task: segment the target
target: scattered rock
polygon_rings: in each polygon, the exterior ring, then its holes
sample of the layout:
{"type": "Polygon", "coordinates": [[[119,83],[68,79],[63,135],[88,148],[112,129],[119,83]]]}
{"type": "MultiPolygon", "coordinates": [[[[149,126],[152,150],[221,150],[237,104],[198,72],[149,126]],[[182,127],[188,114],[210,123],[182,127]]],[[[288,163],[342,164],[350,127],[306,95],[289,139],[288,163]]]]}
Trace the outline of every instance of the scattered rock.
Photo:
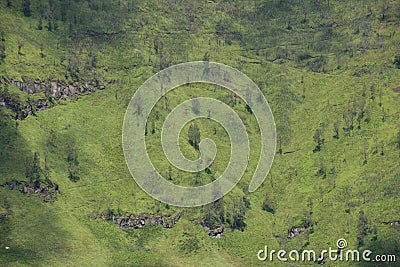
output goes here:
{"type": "Polygon", "coordinates": [[[193,221],[195,225],[202,226],[203,226],[204,232],[205,230],[210,237],[218,238],[222,238],[222,235],[223,233],[226,228],[222,225],[220,225],[215,228],[211,228],[203,224],[202,223],[201,221],[196,219],[196,220],[193,221]]]}
{"type": "Polygon", "coordinates": [[[296,227],[292,227],[292,228],[288,230],[288,233],[287,238],[290,239],[291,239],[299,235],[308,228],[312,226],[312,224],[308,224],[304,225],[296,227]]]}
{"type": "Polygon", "coordinates": [[[321,258],[323,259],[318,259],[317,264],[322,265],[326,263],[326,257],[321,258]]]}
{"type": "Polygon", "coordinates": [[[11,190],[17,190],[24,194],[33,194],[40,195],[43,201],[46,202],[53,202],[57,200],[57,194],[60,193],[58,184],[54,183],[51,182],[47,183],[36,182],[32,184],[24,181],[17,181],[13,180],[15,181],[9,181],[2,185],[3,187],[7,187],[11,190]]]}
{"type": "Polygon", "coordinates": [[[210,237],[219,238],[221,238],[224,231],[224,227],[223,226],[219,226],[221,227],[218,227],[214,229],[208,229],[208,227],[206,227],[204,228],[210,237]],[[207,228],[208,230],[205,229],[207,228]]]}
{"type": "Polygon", "coordinates": [[[7,79],[4,77],[0,77],[0,84],[12,85],[17,87],[22,91],[29,95],[31,95],[43,92],[46,98],[44,99],[39,99],[35,101],[31,101],[26,104],[21,104],[8,95],[4,95],[0,96],[0,107],[6,107],[18,113],[16,119],[23,119],[39,110],[44,110],[49,108],[54,104],[54,100],[65,100],[79,94],[82,95],[91,93],[97,90],[102,90],[106,89],[105,85],[99,83],[99,81],[89,81],[82,83],[66,84],[68,83],[53,80],[46,82],[34,81],[26,76],[21,79],[24,81],[19,81],[11,79],[7,79]]]}
{"type": "Polygon", "coordinates": [[[400,220],[394,220],[396,221],[382,222],[382,223],[386,225],[393,226],[399,226],[400,224],[400,220]]]}
{"type": "Polygon", "coordinates": [[[156,224],[160,225],[164,228],[173,228],[175,224],[179,221],[181,214],[179,213],[175,216],[165,216],[155,215],[143,214],[137,215],[131,214],[127,214],[124,216],[115,214],[111,212],[110,214],[101,214],[94,217],[110,221],[112,221],[117,224],[120,228],[127,229],[135,229],[140,228],[148,224],[156,224]]]}

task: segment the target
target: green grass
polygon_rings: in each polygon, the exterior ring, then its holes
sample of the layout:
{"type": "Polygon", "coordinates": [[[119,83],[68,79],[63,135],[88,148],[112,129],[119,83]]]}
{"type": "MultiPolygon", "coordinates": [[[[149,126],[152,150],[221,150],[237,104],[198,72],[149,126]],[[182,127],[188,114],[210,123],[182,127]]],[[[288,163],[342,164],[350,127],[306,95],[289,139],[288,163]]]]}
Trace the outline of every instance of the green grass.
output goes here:
{"type": "MultiPolygon", "coordinates": [[[[0,5],[0,30],[5,32],[6,58],[0,65],[0,75],[17,80],[24,76],[45,81],[49,79],[75,81],[72,77],[65,77],[66,70],[60,63],[61,56],[75,56],[83,66],[92,50],[97,54],[97,66],[81,73],[80,79],[92,79],[96,76],[103,81],[117,80],[103,91],[59,102],[53,107],[17,123],[7,117],[9,110],[0,109],[0,182],[25,179],[25,158],[38,151],[43,166],[45,155],[51,170],[50,179],[60,185],[61,193],[55,203],[43,203],[37,195],[25,195],[0,186],[0,214],[9,213],[7,219],[0,221],[0,266],[292,266],[288,263],[271,262],[259,263],[256,253],[265,246],[276,249],[327,249],[335,246],[337,239],[345,238],[353,250],[357,245],[359,210],[365,211],[370,229],[377,227],[377,241],[371,231],[366,235],[363,248],[382,254],[395,254],[400,261],[399,229],[381,222],[399,220],[399,150],[396,143],[399,126],[399,93],[391,89],[399,87],[400,76],[392,61],[399,48],[398,15],[399,3],[389,2],[388,21],[379,21],[380,2],[366,1],[349,9],[351,3],[333,2],[329,15],[323,18],[313,7],[307,7],[310,27],[301,23],[301,5],[292,5],[290,13],[279,9],[275,13],[283,15],[271,19],[245,15],[256,11],[257,6],[239,1],[224,4],[210,1],[196,8],[198,29],[181,33],[185,23],[189,3],[164,7],[161,1],[137,4],[137,15],[130,14],[124,25],[125,33],[112,37],[92,37],[82,34],[79,46],[68,36],[68,23],[60,23],[59,33],[36,30],[37,16],[26,18],[16,9],[22,1],[16,1],[13,10],[0,5]],[[138,187],[126,166],[122,149],[122,125],[126,106],[136,89],[157,70],[158,57],[153,50],[156,37],[163,41],[163,51],[171,64],[193,60],[202,60],[207,51],[210,55],[210,60],[230,65],[242,71],[260,86],[273,111],[284,154],[277,153],[270,173],[257,191],[246,196],[250,201],[250,208],[245,211],[245,231],[227,230],[221,239],[210,238],[193,220],[204,218],[207,208],[176,208],[155,201],[138,187]],[[137,214],[144,213],[170,215],[183,212],[182,218],[172,230],[153,225],[134,230],[119,229],[114,223],[92,218],[88,215],[103,213],[109,209],[137,214]],[[366,89],[365,120],[346,137],[343,116],[356,100],[358,115],[364,84],[366,89]],[[78,150],[80,180],[75,183],[68,179],[67,145],[73,141],[78,150]],[[287,239],[287,231],[294,226],[300,226],[309,210],[309,198],[313,202],[312,217],[316,224],[295,238],[287,239]],[[226,31],[240,30],[243,35],[242,40],[216,35],[215,28],[222,18],[229,20],[231,14],[237,18],[226,31]],[[314,72],[308,67],[315,58],[299,61],[297,55],[308,50],[312,56],[324,56],[328,59],[323,71],[314,72]],[[314,153],[315,143],[312,138],[317,129],[323,129],[325,141],[320,152],[314,153]],[[261,210],[267,194],[274,201],[275,214],[261,210]],[[333,36],[326,39],[322,24],[334,21],[339,24],[333,28],[333,36]],[[55,132],[57,147],[47,145],[51,129],[55,132]],[[328,172],[325,178],[317,174],[322,159],[328,172]],[[335,121],[340,123],[339,139],[333,138],[335,121]],[[364,21],[369,26],[357,33],[353,30],[364,21]],[[379,96],[381,91],[385,116],[383,122],[379,96]],[[287,50],[287,58],[269,61],[287,50]],[[364,68],[370,72],[358,77],[353,74],[364,68]],[[22,55],[17,54],[18,42],[23,42],[22,55]],[[44,58],[40,58],[40,43],[44,44],[44,58]],[[372,84],[375,89],[375,100],[370,99],[372,84]],[[364,52],[362,46],[366,39],[370,45],[364,52]],[[367,17],[369,4],[374,14],[367,17]],[[348,45],[355,52],[343,52],[348,45]],[[289,18],[293,29],[286,30],[289,18]],[[330,171],[334,164],[336,178],[330,171]],[[364,150],[368,159],[364,165],[364,150]]],[[[224,199],[225,214],[231,212],[244,194],[257,165],[260,137],[255,117],[246,113],[244,103],[232,107],[245,122],[249,134],[251,150],[249,165],[242,180],[224,199]]],[[[222,127],[206,119],[198,119],[201,137],[213,139],[218,147],[218,154],[210,169],[216,177],[223,172],[229,159],[230,149],[229,139],[222,127]]],[[[159,131],[168,112],[160,102],[155,109],[160,113],[157,121],[153,112],[150,117],[155,120],[156,132],[145,137],[151,160],[161,174],[166,175],[170,165],[163,155],[159,131]]],[[[227,90],[195,83],[188,91],[187,85],[168,93],[170,109],[196,95],[226,100],[227,90]]],[[[187,143],[187,124],[179,138],[181,150],[188,158],[195,159],[199,153],[187,143]]],[[[188,174],[173,168],[173,183],[193,186],[194,174],[188,174]]],[[[11,85],[8,92],[26,102],[29,97],[11,85]]],[[[357,263],[329,262],[324,266],[355,266],[357,263]]],[[[202,171],[199,184],[208,183],[212,176],[202,171]]],[[[298,262],[298,266],[316,265],[298,262]]],[[[45,97],[40,93],[32,99],[45,97]]]]}

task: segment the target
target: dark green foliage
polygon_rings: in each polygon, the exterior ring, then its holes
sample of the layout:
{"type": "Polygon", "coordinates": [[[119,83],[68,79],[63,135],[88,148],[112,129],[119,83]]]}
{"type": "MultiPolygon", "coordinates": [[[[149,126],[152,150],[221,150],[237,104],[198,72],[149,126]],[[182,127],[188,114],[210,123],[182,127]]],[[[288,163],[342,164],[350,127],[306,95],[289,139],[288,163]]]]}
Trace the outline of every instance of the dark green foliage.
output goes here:
{"type": "Polygon", "coordinates": [[[194,234],[186,232],[184,232],[182,236],[183,236],[183,238],[179,240],[179,245],[180,251],[186,254],[196,253],[201,248],[200,245],[200,241],[194,234]]]}
{"type": "Polygon", "coordinates": [[[203,57],[203,61],[209,61],[210,60],[210,56],[209,52],[206,52],[203,57]]]}
{"type": "Polygon", "coordinates": [[[250,114],[254,113],[253,112],[251,108],[247,103],[245,106],[246,113],[247,112],[250,114]]]}
{"type": "Polygon", "coordinates": [[[325,72],[325,66],[327,63],[327,58],[324,56],[322,55],[318,57],[311,61],[307,64],[310,70],[314,72],[325,72]]]}
{"type": "Polygon", "coordinates": [[[393,60],[393,64],[398,68],[400,69],[400,55],[396,55],[393,60]]]}
{"type": "Polygon", "coordinates": [[[246,206],[246,202],[244,201],[244,197],[239,199],[234,199],[234,204],[232,209],[227,210],[226,215],[226,222],[232,229],[236,229],[241,231],[245,231],[244,230],[246,226],[245,219],[245,215],[247,207],[246,206]]]}
{"type": "Polygon", "coordinates": [[[335,121],[333,125],[334,129],[334,133],[335,133],[333,137],[336,139],[339,139],[339,122],[337,121],[335,121]]]}
{"type": "Polygon", "coordinates": [[[32,15],[31,4],[30,0],[24,0],[23,5],[23,13],[26,17],[30,17],[32,15]]]}
{"type": "Polygon", "coordinates": [[[310,53],[308,52],[304,52],[299,54],[298,55],[297,57],[299,61],[310,59],[312,57],[310,53]]]}
{"type": "Polygon", "coordinates": [[[19,56],[23,55],[22,50],[23,46],[24,48],[24,43],[21,41],[19,41],[18,44],[18,56],[19,56]]]}
{"type": "MultiPolygon", "coordinates": [[[[34,154],[25,149],[35,148],[44,161],[40,174],[41,185],[51,176],[51,167],[59,180],[63,173],[73,181],[85,178],[85,186],[73,185],[65,187],[63,197],[54,207],[61,214],[71,210],[73,214],[58,220],[42,211],[51,204],[36,205],[35,198],[13,193],[0,186],[0,195],[7,194],[16,214],[0,222],[0,244],[3,248],[11,243],[11,250],[0,249],[0,265],[78,265],[83,258],[93,261],[92,265],[140,266],[209,265],[211,260],[221,265],[255,266],[260,263],[254,255],[261,243],[272,244],[277,241],[286,249],[319,248],[322,239],[340,233],[356,238],[366,248],[392,248],[398,254],[398,236],[396,229],[379,223],[395,219],[399,190],[398,168],[385,175],[397,162],[400,133],[393,125],[397,125],[396,103],[397,91],[396,76],[400,61],[395,46],[398,42],[396,6],[389,2],[381,17],[382,2],[370,1],[357,5],[344,1],[176,1],[46,0],[30,1],[31,19],[21,13],[24,0],[7,0],[8,9],[4,0],[0,9],[2,23],[0,27],[7,39],[0,42],[0,58],[4,51],[0,74],[4,79],[38,79],[42,84],[55,79],[73,85],[97,80],[109,85],[106,90],[74,100],[63,101],[41,93],[25,97],[25,93],[11,85],[0,94],[1,116],[25,118],[28,104],[48,96],[47,102],[58,106],[21,121],[0,125],[0,180],[24,177],[24,158],[29,155],[27,179],[34,181],[34,154]],[[239,69],[259,85],[273,111],[277,129],[277,148],[280,155],[276,157],[267,184],[251,195],[251,216],[246,212],[250,203],[241,190],[242,182],[221,200],[202,208],[185,209],[185,214],[174,229],[153,228],[129,229],[131,236],[111,222],[88,219],[87,214],[103,210],[117,210],[116,206],[136,212],[172,213],[178,208],[158,203],[152,206],[153,200],[137,187],[124,164],[119,137],[124,109],[135,89],[160,68],[186,61],[211,59],[239,69]],[[308,229],[293,239],[275,238],[285,233],[285,227],[314,225],[314,216],[318,223],[318,227],[308,229]],[[222,240],[210,239],[201,227],[193,224],[191,218],[198,218],[204,226],[225,228],[222,240]],[[357,228],[358,212],[361,206],[368,215],[368,220],[377,224],[370,237],[365,226],[357,228]],[[49,228],[58,240],[67,240],[71,250],[50,241],[49,228]],[[72,143],[70,152],[65,151],[68,136],[86,144],[81,147],[72,143]],[[24,227],[16,227],[25,215],[41,219],[33,225],[28,216],[23,221],[24,227]],[[363,140],[368,142],[376,153],[369,156],[368,146],[363,155],[363,140]],[[309,209],[305,207],[308,196],[314,200],[309,209]],[[57,228],[66,229],[68,236],[60,235],[57,228]],[[368,164],[362,165],[364,155],[368,155],[368,164]],[[377,174],[365,182],[368,173],[377,174]],[[325,126],[313,127],[322,121],[326,122],[325,126]],[[245,231],[231,233],[229,228],[245,231]],[[25,47],[17,47],[18,42],[24,43],[25,47]],[[313,148],[321,152],[310,153],[313,148]]],[[[195,96],[197,84],[191,84],[187,94],[170,94],[161,101],[160,114],[151,114],[146,129],[146,143],[151,147],[152,161],[165,178],[179,184],[197,181],[196,185],[215,180],[224,168],[218,159],[210,168],[198,174],[184,174],[161,159],[162,149],[154,140],[159,137],[163,116],[180,102],[195,96]]],[[[244,121],[251,140],[251,151],[259,151],[259,135],[251,109],[235,96],[206,86],[205,94],[221,100],[233,108],[244,121]]],[[[224,130],[205,126],[197,121],[202,138],[212,136],[218,145],[224,130]]],[[[257,154],[251,154],[243,185],[249,181],[258,159],[257,154]]],[[[199,154],[185,143],[181,150],[191,157],[199,154]]],[[[229,156],[224,141],[217,155],[229,156]]]]}
{"type": "Polygon", "coordinates": [[[400,150],[400,127],[397,134],[397,146],[400,150]]]}
{"type": "Polygon", "coordinates": [[[324,144],[323,131],[320,129],[316,129],[316,130],[313,136],[314,141],[316,144],[316,145],[313,151],[315,153],[320,151],[323,144],[324,144]]]}
{"type": "Polygon", "coordinates": [[[264,210],[273,214],[275,213],[275,202],[271,194],[267,194],[263,203],[262,208],[264,210]]]}
{"type": "Polygon", "coordinates": [[[2,41],[0,41],[0,60],[4,60],[2,59],[6,58],[6,50],[5,43],[2,41]]]}
{"type": "Polygon", "coordinates": [[[224,202],[223,198],[222,198],[218,200],[205,206],[205,212],[204,225],[210,228],[215,228],[221,226],[225,221],[225,215],[224,202]]]}
{"type": "Polygon", "coordinates": [[[358,244],[357,245],[358,247],[362,247],[364,244],[364,239],[367,234],[368,228],[368,220],[362,209],[359,214],[358,222],[357,227],[358,230],[357,239],[358,244]]]}
{"type": "Polygon", "coordinates": [[[172,167],[170,165],[168,168],[168,175],[167,175],[169,180],[172,180],[172,175],[173,175],[172,171],[172,167]]]}
{"type": "Polygon", "coordinates": [[[25,165],[25,175],[29,182],[29,183],[33,184],[34,183],[40,182],[43,172],[40,166],[40,161],[39,154],[36,152],[34,152],[34,154],[33,158],[29,157],[26,158],[25,165]]]}
{"type": "Polygon", "coordinates": [[[319,159],[319,168],[317,174],[317,176],[323,176],[321,177],[326,178],[327,170],[326,171],[326,166],[324,160],[323,156],[322,158],[321,156],[319,159]]]}
{"type": "Polygon", "coordinates": [[[199,128],[196,123],[189,125],[188,134],[189,144],[195,148],[195,149],[199,149],[200,137],[200,132],[199,128]]]}
{"type": "Polygon", "coordinates": [[[52,129],[50,129],[49,136],[47,142],[47,146],[50,150],[50,151],[54,152],[54,151],[57,147],[57,137],[55,131],[52,129]]]}
{"type": "Polygon", "coordinates": [[[38,24],[38,28],[37,26],[38,30],[42,30],[43,29],[43,25],[41,24],[43,24],[43,20],[42,17],[39,17],[38,24]]]}
{"type": "Polygon", "coordinates": [[[70,141],[67,146],[67,157],[68,167],[69,179],[74,182],[76,182],[80,180],[79,173],[79,169],[78,152],[76,147],[75,146],[74,142],[70,141]]]}

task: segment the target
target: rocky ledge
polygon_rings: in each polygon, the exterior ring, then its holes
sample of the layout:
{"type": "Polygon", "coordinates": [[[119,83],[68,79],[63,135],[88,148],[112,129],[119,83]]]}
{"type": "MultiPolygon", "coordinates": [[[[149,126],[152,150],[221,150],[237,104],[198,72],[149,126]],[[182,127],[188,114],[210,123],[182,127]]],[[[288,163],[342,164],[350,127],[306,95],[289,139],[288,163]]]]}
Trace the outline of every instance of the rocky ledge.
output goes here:
{"type": "Polygon", "coordinates": [[[290,239],[291,239],[299,235],[307,229],[312,226],[314,225],[310,223],[307,223],[307,224],[296,227],[293,227],[288,230],[288,233],[287,238],[290,239]]]}
{"type": "Polygon", "coordinates": [[[112,221],[117,224],[120,228],[127,229],[137,229],[142,227],[148,224],[156,224],[160,225],[164,228],[173,228],[180,218],[181,214],[179,213],[174,216],[165,216],[157,215],[143,214],[137,215],[133,214],[119,215],[111,213],[109,214],[101,214],[94,217],[97,219],[103,219],[108,221],[112,221]]]}
{"type": "Polygon", "coordinates": [[[37,182],[33,183],[32,184],[24,181],[9,181],[2,185],[3,187],[7,187],[11,190],[17,190],[24,194],[35,194],[40,196],[44,202],[53,202],[57,200],[57,194],[60,193],[58,184],[50,182],[48,183],[37,182]]]}
{"type": "Polygon", "coordinates": [[[396,226],[400,226],[400,220],[396,220],[394,221],[389,221],[385,222],[387,221],[382,222],[383,224],[388,225],[393,227],[396,226]]]}
{"type": "Polygon", "coordinates": [[[207,233],[210,237],[217,238],[222,238],[222,236],[226,228],[222,225],[211,227],[206,226],[198,220],[194,220],[194,224],[198,225],[203,227],[203,228],[207,233]]]}
{"type": "MultiPolygon", "coordinates": [[[[51,80],[46,82],[42,82],[24,77],[21,81],[0,77],[0,85],[4,85],[6,86],[11,85],[16,87],[27,94],[32,95],[40,93],[44,93],[45,98],[40,99],[33,101],[27,101],[30,103],[22,103],[13,98],[8,94],[0,94],[0,107],[5,107],[15,111],[17,115],[16,119],[23,119],[39,110],[44,110],[54,105],[55,101],[68,99],[76,95],[83,95],[91,93],[98,90],[104,90],[106,86],[97,80],[95,81],[69,83],[51,80]]],[[[112,84],[114,81],[110,81],[112,84]]]]}

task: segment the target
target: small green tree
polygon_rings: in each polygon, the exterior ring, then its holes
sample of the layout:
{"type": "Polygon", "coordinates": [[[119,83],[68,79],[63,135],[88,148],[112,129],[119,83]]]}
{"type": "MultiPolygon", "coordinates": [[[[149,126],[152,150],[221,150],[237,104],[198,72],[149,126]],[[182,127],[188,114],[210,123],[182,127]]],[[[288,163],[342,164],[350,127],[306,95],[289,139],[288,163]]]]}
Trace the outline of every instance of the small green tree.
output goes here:
{"type": "Polygon", "coordinates": [[[29,183],[33,184],[34,183],[40,182],[41,176],[43,172],[40,166],[40,158],[38,153],[36,152],[35,151],[33,158],[29,157],[26,158],[25,165],[25,175],[29,182],[29,183]]]}
{"type": "Polygon", "coordinates": [[[323,144],[324,143],[323,132],[321,129],[316,129],[316,130],[313,136],[314,141],[316,144],[316,146],[313,151],[315,153],[320,151],[323,144]]]}
{"type": "Polygon", "coordinates": [[[68,167],[69,179],[74,182],[76,182],[80,179],[79,174],[79,167],[78,152],[76,148],[74,143],[72,141],[68,143],[67,148],[67,157],[68,167]]]}
{"type": "Polygon", "coordinates": [[[38,20],[38,25],[37,29],[40,30],[44,29],[43,28],[43,20],[41,16],[40,16],[38,20]]]}
{"type": "Polygon", "coordinates": [[[326,178],[326,172],[327,174],[325,162],[323,157],[321,156],[319,159],[319,169],[317,173],[318,176],[323,176],[321,177],[326,178]]]}
{"type": "Polygon", "coordinates": [[[20,41],[18,43],[18,57],[22,55],[23,55],[22,51],[21,51],[24,46],[24,43],[20,41]]]}
{"type": "Polygon", "coordinates": [[[335,121],[333,125],[334,129],[334,133],[335,133],[333,137],[333,138],[338,139],[339,139],[339,122],[337,121],[335,121]]]}
{"type": "Polygon", "coordinates": [[[397,135],[397,145],[400,150],[400,128],[397,135]]]}
{"type": "Polygon", "coordinates": [[[47,142],[47,147],[48,147],[53,150],[57,147],[57,137],[55,131],[52,129],[50,129],[49,136],[47,142]]]}
{"type": "Polygon", "coordinates": [[[262,209],[270,213],[274,214],[275,212],[275,202],[271,194],[267,194],[264,200],[262,207],[262,209]]]}
{"type": "Polygon", "coordinates": [[[188,137],[190,145],[191,145],[196,149],[198,150],[199,149],[200,137],[200,131],[196,123],[189,125],[188,133],[188,137]]]}
{"type": "Polygon", "coordinates": [[[170,165],[168,168],[168,179],[171,180],[172,180],[172,174],[173,176],[172,172],[172,168],[170,165]]]}
{"type": "Polygon", "coordinates": [[[6,49],[5,44],[2,40],[0,43],[0,60],[4,59],[5,57],[6,59],[6,49]]]}
{"type": "Polygon", "coordinates": [[[362,209],[359,214],[359,217],[357,226],[358,230],[357,239],[358,243],[358,247],[360,247],[364,245],[364,238],[367,234],[368,228],[368,220],[362,209]]]}

